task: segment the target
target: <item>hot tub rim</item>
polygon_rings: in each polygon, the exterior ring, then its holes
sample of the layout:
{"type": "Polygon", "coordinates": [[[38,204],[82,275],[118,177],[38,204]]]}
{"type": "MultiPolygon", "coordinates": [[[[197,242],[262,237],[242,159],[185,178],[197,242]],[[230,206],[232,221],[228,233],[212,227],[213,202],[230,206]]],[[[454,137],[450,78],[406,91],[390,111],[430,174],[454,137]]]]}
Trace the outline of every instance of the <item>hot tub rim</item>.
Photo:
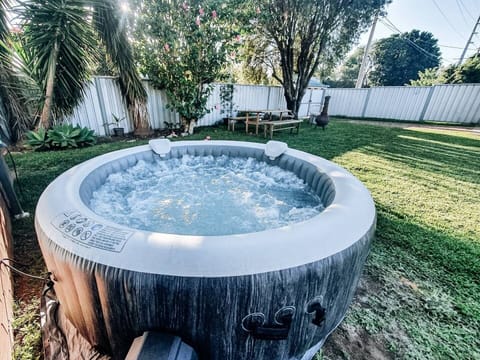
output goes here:
{"type": "MultiPolygon", "coordinates": [[[[335,197],[330,205],[321,213],[313,218],[284,227],[252,233],[222,236],[200,236],[165,234],[133,229],[112,222],[94,213],[81,199],[79,191],[81,184],[90,173],[103,164],[122,158],[127,154],[144,152],[149,149],[148,144],[109,153],[96,157],[74,167],[61,175],[50,184],[41,196],[37,206],[35,223],[46,236],[64,249],[92,261],[96,261],[105,265],[137,271],[170,275],[215,277],[245,275],[279,270],[298,266],[323,259],[347,248],[367,234],[375,223],[375,207],[370,194],[363,184],[345,169],[323,158],[294,149],[288,149],[287,154],[314,164],[329,176],[335,187],[335,197]],[[108,252],[109,256],[105,250],[87,248],[83,245],[69,241],[52,226],[52,217],[73,207],[90,218],[103,224],[133,232],[121,252],[108,252]],[[60,185],[66,188],[66,196],[60,196],[62,206],[54,206],[55,198],[59,202],[58,191],[55,197],[55,187],[60,185]],[[329,229],[321,224],[327,222],[336,226],[329,229]],[[344,219],[338,216],[342,214],[347,215],[344,219]],[[353,202],[354,208],[347,206],[353,202]]],[[[232,141],[180,141],[172,143],[172,147],[179,146],[227,146],[252,147],[263,150],[266,144],[232,141]]]]}

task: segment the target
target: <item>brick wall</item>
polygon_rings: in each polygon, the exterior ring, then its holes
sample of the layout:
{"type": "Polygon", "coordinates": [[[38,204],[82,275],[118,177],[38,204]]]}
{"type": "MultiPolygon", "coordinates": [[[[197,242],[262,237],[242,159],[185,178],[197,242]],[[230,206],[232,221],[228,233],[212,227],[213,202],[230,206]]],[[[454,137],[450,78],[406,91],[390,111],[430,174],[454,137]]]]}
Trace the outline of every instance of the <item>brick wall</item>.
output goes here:
{"type": "MultiPolygon", "coordinates": [[[[0,360],[11,360],[12,356],[13,340],[13,332],[11,324],[13,320],[13,287],[11,274],[7,267],[3,266],[0,266],[0,350],[0,360]]],[[[12,258],[13,249],[12,247],[11,226],[9,212],[3,197],[3,192],[0,184],[0,259],[7,258],[5,257],[12,258]]]]}

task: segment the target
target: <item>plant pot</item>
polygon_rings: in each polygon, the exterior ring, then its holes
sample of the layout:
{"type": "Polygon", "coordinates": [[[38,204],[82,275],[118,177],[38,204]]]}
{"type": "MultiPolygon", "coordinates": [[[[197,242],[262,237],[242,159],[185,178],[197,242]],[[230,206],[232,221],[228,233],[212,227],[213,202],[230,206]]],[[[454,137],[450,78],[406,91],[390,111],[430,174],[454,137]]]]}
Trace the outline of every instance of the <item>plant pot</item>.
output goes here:
{"type": "Polygon", "coordinates": [[[124,135],[124,128],[113,128],[113,130],[114,136],[119,137],[123,137],[124,135]]]}

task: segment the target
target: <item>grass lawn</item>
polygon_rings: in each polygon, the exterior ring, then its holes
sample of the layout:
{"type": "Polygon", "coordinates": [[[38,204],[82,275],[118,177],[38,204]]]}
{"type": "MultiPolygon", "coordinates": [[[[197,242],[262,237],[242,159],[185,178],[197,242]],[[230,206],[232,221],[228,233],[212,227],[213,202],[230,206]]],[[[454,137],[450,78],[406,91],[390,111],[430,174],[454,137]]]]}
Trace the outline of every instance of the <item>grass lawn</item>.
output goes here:
{"type": "MultiPolygon", "coordinates": [[[[290,147],[316,154],[342,165],[363,181],[374,197],[378,213],[377,235],[370,253],[356,298],[344,322],[329,339],[318,359],[367,359],[378,358],[425,359],[480,359],[480,136],[461,132],[427,129],[406,129],[356,124],[334,119],[325,131],[303,125],[298,136],[282,132],[275,133],[275,139],[287,142],[290,147]]],[[[57,176],[70,167],[94,156],[117,149],[140,144],[143,140],[134,143],[122,142],[98,145],[91,148],[43,153],[28,152],[14,155],[23,189],[22,202],[26,210],[33,214],[35,205],[43,189],[57,176]]],[[[16,359],[35,359],[38,355],[39,333],[33,329],[39,325],[32,324],[40,288],[38,284],[16,278],[17,309],[16,313],[17,351],[16,359]]],[[[27,270],[36,274],[45,271],[33,228],[33,218],[14,222],[15,255],[17,260],[32,264],[27,270]]],[[[245,135],[240,130],[232,134],[220,128],[205,128],[193,137],[200,140],[209,134],[214,139],[227,139],[265,142],[264,138],[245,135]]]]}

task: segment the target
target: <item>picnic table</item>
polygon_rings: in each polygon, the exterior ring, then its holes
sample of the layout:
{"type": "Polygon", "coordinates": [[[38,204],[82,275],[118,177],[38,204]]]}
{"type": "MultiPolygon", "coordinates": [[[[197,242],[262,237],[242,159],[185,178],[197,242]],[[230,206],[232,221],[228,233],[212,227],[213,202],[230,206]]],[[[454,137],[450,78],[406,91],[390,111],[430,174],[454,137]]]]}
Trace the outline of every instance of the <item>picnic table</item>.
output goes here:
{"type": "Polygon", "coordinates": [[[246,121],[247,117],[245,116],[238,116],[232,117],[234,116],[230,117],[229,117],[227,121],[228,121],[228,130],[231,130],[233,133],[235,130],[235,125],[237,122],[246,121]]]}
{"type": "Polygon", "coordinates": [[[263,124],[266,121],[273,121],[273,117],[276,116],[280,119],[274,121],[277,121],[283,121],[293,119],[293,114],[287,109],[279,109],[275,110],[246,110],[246,116],[245,123],[246,133],[248,134],[249,125],[255,125],[255,134],[258,135],[258,131],[259,125],[263,124]]]}

